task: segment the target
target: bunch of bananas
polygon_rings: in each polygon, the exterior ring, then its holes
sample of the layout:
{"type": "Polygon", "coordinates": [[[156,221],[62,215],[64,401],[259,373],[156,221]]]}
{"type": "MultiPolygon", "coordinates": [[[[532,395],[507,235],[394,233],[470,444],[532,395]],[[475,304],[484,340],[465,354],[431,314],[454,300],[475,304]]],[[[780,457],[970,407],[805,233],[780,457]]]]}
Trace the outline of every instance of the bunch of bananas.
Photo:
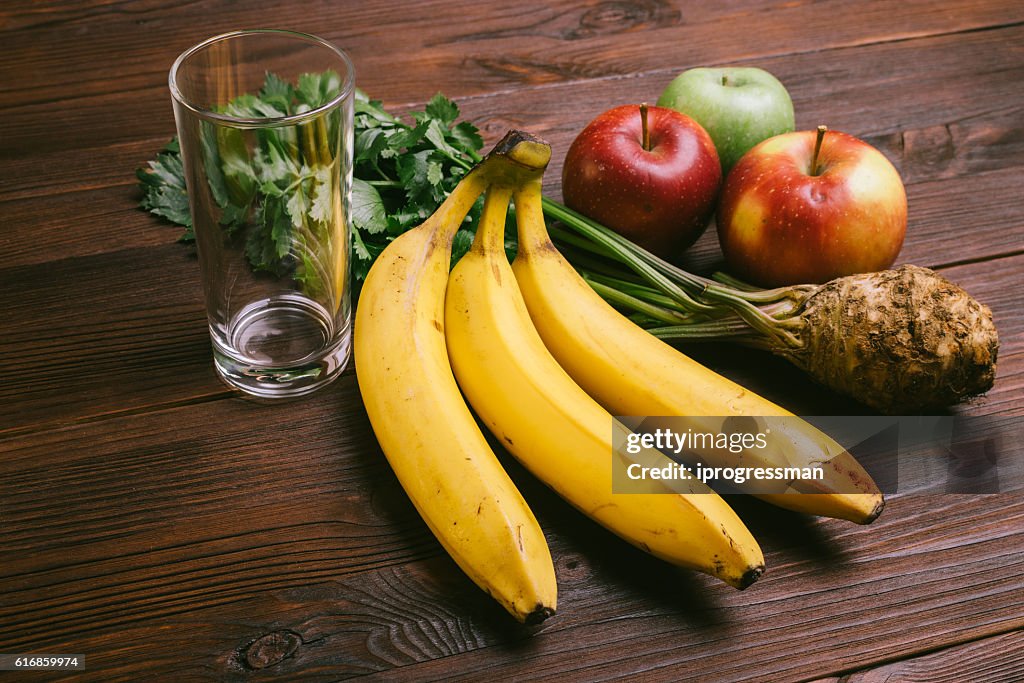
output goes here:
{"type": "MultiPolygon", "coordinates": [[[[429,220],[393,241],[371,267],[360,296],[354,330],[355,360],[359,386],[373,430],[400,483],[435,536],[466,574],[521,622],[540,623],[556,609],[556,582],[550,552],[539,524],[485,439],[466,401],[503,446],[529,470],[577,509],[625,540],[671,563],[705,572],[742,590],[763,573],[763,555],[754,537],[724,500],[695,478],[673,486],[650,479],[644,492],[613,493],[613,443],[621,443],[630,431],[612,415],[775,416],[791,414],[696,363],[638,327],[601,299],[563,258],[549,239],[542,211],[541,179],[550,157],[550,146],[529,134],[512,130],[460,183],[429,220]],[[473,247],[449,273],[452,239],[476,200],[487,192],[473,247]],[[519,254],[510,266],[504,251],[504,220],[511,200],[515,202],[519,254]]],[[[829,476],[796,493],[762,496],[791,509],[867,523],[880,513],[883,499],[871,479],[843,448],[808,424],[799,423],[770,450],[737,454],[750,466],[820,462],[829,476]]]]}

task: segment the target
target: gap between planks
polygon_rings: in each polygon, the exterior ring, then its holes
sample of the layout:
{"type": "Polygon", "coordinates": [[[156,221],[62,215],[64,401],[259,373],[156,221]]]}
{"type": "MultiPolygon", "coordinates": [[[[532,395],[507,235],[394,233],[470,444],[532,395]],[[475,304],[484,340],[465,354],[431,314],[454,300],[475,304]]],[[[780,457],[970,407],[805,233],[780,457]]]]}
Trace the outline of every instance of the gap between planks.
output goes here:
{"type": "MultiPolygon", "coordinates": [[[[1017,628],[1010,628],[1006,630],[966,639],[949,645],[926,649],[919,652],[900,657],[881,660],[876,664],[847,671],[836,672],[833,676],[805,679],[800,683],[883,683],[891,680],[892,673],[886,673],[884,679],[876,679],[872,674],[883,669],[897,667],[902,663],[910,664],[918,660],[929,659],[943,659],[947,656],[954,656],[958,650],[985,643],[987,641],[999,641],[1016,634],[1024,637],[1024,632],[1017,628]]],[[[899,677],[895,683],[909,683],[910,679],[899,677]]],[[[1018,671],[1019,665],[1011,662],[1014,673],[1018,671]]],[[[1000,674],[1005,672],[995,671],[1000,674]]]]}
{"type": "MultiPolygon", "coordinates": [[[[897,44],[917,40],[973,34],[1024,26],[1024,21],[1012,21],[1003,23],[945,31],[927,32],[877,40],[850,41],[813,49],[762,53],[737,60],[724,60],[710,61],[701,65],[708,67],[719,67],[757,60],[782,59],[788,57],[796,57],[839,50],[897,44]]],[[[678,74],[679,68],[660,67],[626,74],[616,74],[536,84],[513,88],[508,88],[459,97],[457,102],[480,101],[525,92],[551,90],[577,85],[653,77],[666,74],[678,74]]],[[[425,102],[410,102],[387,104],[401,112],[423,107],[425,102]]],[[[878,135],[890,131],[881,131],[869,134],[878,135]]]]}

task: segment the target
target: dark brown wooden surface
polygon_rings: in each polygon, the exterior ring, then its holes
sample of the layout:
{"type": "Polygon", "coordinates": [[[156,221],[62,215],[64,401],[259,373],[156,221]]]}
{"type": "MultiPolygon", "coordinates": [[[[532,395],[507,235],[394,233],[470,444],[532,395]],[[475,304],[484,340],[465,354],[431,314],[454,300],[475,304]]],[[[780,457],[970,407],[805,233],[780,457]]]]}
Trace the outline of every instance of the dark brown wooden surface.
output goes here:
{"type": "MultiPolygon", "coordinates": [[[[555,147],[547,191],[558,197],[562,156],[576,132],[595,115],[616,104],[652,100],[678,71],[697,65],[748,64],[770,69],[789,87],[802,129],[822,122],[872,141],[898,166],[908,187],[911,223],[901,261],[936,267],[992,307],[1002,340],[996,386],[961,413],[1024,416],[1024,201],[1024,5],[1004,0],[952,3],[928,1],[671,3],[659,0],[494,4],[466,0],[242,3],[97,0],[62,4],[25,1],[0,7],[0,275],[0,652],[76,652],[88,656],[83,680],[333,680],[364,675],[387,680],[514,679],[716,681],[1020,681],[1024,651],[1024,495],[898,497],[870,527],[807,518],[746,500],[735,503],[765,549],[768,573],[744,593],[653,560],[596,528],[505,458],[549,536],[559,581],[559,614],[537,629],[520,628],[461,574],[420,521],[381,455],[361,406],[353,371],[314,397],[273,407],[238,398],[215,379],[199,294],[197,263],[173,228],[138,210],[133,172],[173,134],[166,70],[181,49],[222,30],[261,25],[317,32],[349,50],[360,86],[398,111],[420,106],[438,89],[455,98],[491,144],[510,125],[545,135],[555,147]]],[[[817,388],[779,360],[735,350],[697,348],[694,356],[797,412],[847,414],[864,410],[817,388]]],[[[711,233],[693,249],[688,265],[706,271],[721,260],[711,233]]]]}

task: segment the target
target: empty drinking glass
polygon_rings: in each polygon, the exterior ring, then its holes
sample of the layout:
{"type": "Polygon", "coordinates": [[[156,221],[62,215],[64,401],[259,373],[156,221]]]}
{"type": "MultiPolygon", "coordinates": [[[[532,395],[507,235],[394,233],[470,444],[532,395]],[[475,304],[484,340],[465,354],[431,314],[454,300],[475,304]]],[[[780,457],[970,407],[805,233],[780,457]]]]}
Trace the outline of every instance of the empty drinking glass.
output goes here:
{"type": "Polygon", "coordinates": [[[317,37],[280,30],[250,30],[215,36],[189,49],[174,62],[169,79],[195,235],[216,369],[228,385],[265,398],[303,395],[333,380],[344,368],[351,354],[351,327],[349,203],[352,173],[354,72],[350,60],[340,49],[317,37]]]}

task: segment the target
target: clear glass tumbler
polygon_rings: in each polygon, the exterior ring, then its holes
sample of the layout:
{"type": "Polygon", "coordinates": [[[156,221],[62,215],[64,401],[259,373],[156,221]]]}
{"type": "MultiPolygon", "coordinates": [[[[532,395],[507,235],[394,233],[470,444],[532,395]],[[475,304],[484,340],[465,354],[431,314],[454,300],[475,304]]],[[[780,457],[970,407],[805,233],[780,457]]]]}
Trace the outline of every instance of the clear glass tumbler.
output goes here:
{"type": "Polygon", "coordinates": [[[171,67],[169,81],[189,198],[216,368],[228,385],[264,398],[304,395],[331,381],[343,370],[351,355],[350,234],[350,194],[352,181],[354,72],[346,53],[318,37],[280,30],[248,30],[213,37],[184,52],[171,67]]]}

